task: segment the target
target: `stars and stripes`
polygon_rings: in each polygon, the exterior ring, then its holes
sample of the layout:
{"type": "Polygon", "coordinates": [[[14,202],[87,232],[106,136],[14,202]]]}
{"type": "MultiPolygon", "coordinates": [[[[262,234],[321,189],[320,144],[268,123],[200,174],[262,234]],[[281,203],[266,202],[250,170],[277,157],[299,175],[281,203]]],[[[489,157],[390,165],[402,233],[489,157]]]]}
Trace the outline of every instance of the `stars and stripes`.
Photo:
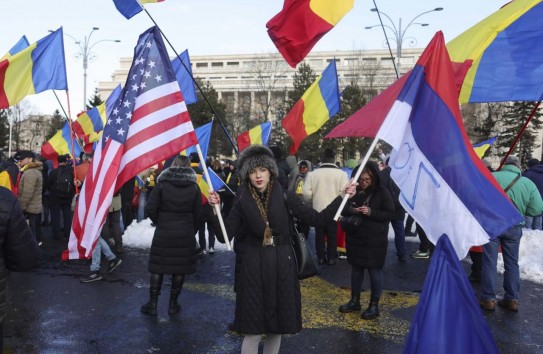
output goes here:
{"type": "Polygon", "coordinates": [[[165,47],[157,27],[152,27],[141,35],[135,49],[134,60],[122,93],[106,122],[101,141],[97,147],[92,165],[87,175],[75,210],[68,250],[63,255],[64,259],[88,258],[98,238],[114,194],[124,183],[143,170],[198,142],[165,47]]]}

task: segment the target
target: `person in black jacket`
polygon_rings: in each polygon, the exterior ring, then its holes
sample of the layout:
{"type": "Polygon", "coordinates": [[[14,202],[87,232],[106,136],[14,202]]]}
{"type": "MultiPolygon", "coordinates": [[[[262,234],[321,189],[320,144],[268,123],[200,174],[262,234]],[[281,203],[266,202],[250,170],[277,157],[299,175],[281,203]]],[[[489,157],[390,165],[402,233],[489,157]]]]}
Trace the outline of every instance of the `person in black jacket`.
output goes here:
{"type": "Polygon", "coordinates": [[[10,271],[23,271],[32,269],[37,263],[39,255],[39,247],[26,221],[22,211],[15,196],[6,188],[0,186],[0,294],[0,352],[3,347],[3,326],[5,315],[6,292],[7,278],[10,271]]]}
{"type": "Polygon", "coordinates": [[[170,167],[162,172],[157,179],[157,183],[146,205],[146,212],[156,227],[151,247],[148,270],[151,274],[150,281],[150,300],[140,308],[141,312],[147,315],[157,315],[157,305],[164,274],[172,274],[172,281],[168,312],[172,316],[181,310],[177,300],[183,286],[185,275],[194,273],[196,269],[197,252],[196,241],[194,236],[202,216],[202,203],[201,192],[196,182],[196,174],[190,166],[189,157],[178,155],[170,167]]]}
{"type": "Polygon", "coordinates": [[[51,225],[54,238],[59,239],[63,238],[68,239],[70,234],[72,219],[71,203],[75,193],[75,186],[73,186],[71,191],[65,195],[58,195],[57,185],[59,182],[59,174],[65,174],[64,171],[68,172],[72,171],[71,175],[73,179],[73,167],[70,163],[70,155],[60,155],[57,160],[60,165],[50,173],[47,182],[47,188],[50,194],[49,203],[50,201],[51,225]],[[60,224],[61,214],[62,212],[63,230],[61,235],[60,228],[61,230],[60,224]]]}
{"type": "MultiPolygon", "coordinates": [[[[240,271],[236,276],[236,304],[233,330],[245,335],[240,353],[257,353],[262,334],[266,334],[264,353],[278,353],[282,334],[294,334],[302,329],[300,289],[291,241],[294,231],[293,221],[289,213],[289,208],[295,217],[310,225],[322,225],[331,220],[341,203],[341,197],[337,197],[331,204],[319,213],[305,203],[301,197],[292,192],[284,192],[278,181],[278,168],[272,152],[266,146],[254,145],[243,150],[239,157],[239,173],[241,184],[225,224],[229,238],[243,236],[244,252],[242,263],[239,265],[240,271]]],[[[215,191],[209,194],[209,202],[213,205],[220,204],[220,197],[215,191]]],[[[215,228],[219,242],[225,241],[217,219],[215,216],[215,228]]],[[[352,195],[356,188],[352,185],[345,191],[352,195]]]]}
{"type": "MultiPolygon", "coordinates": [[[[340,307],[339,311],[345,313],[361,310],[360,299],[360,294],[364,276],[364,270],[367,269],[370,277],[371,291],[369,306],[360,316],[364,319],[373,319],[380,315],[378,306],[383,286],[383,270],[388,244],[389,221],[398,217],[389,191],[381,185],[379,168],[375,162],[368,160],[359,178],[358,193],[352,198],[352,202],[346,205],[343,215],[357,215],[362,217],[361,224],[357,229],[346,231],[346,243],[347,259],[351,267],[351,300],[340,307]]],[[[352,171],[352,177],[354,177],[360,165],[352,171]]]]}

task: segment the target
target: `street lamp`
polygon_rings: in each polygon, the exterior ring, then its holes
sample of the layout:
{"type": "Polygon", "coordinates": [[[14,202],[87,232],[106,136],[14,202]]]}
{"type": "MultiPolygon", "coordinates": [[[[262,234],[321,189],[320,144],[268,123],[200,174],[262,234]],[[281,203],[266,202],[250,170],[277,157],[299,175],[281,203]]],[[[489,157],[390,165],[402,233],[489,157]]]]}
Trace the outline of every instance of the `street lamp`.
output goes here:
{"type": "Polygon", "coordinates": [[[87,100],[87,74],[88,62],[95,57],[91,51],[98,43],[105,42],[114,42],[118,43],[122,40],[114,39],[105,39],[99,40],[91,44],[90,41],[93,32],[100,29],[97,27],[92,27],[92,29],[88,35],[84,37],[83,41],[79,40],[72,36],[64,32],[64,36],[65,35],[73,40],[75,44],[77,44],[79,48],[79,52],[75,54],[75,58],[82,58],[83,62],[84,87],[83,94],[83,110],[87,110],[86,98],[87,100]]]}
{"type": "MultiPolygon", "coordinates": [[[[397,27],[391,17],[376,8],[373,8],[369,11],[375,12],[386,17],[390,21],[391,26],[385,24],[369,26],[365,27],[365,29],[370,29],[375,27],[379,27],[386,28],[391,31],[394,35],[394,39],[396,42],[396,46],[397,66],[398,74],[400,71],[400,60],[402,53],[402,45],[404,40],[411,38],[411,46],[416,45],[416,39],[409,37],[405,37],[406,31],[413,25],[419,25],[424,27],[429,25],[426,23],[414,22],[416,19],[425,14],[432,12],[442,11],[444,9],[442,7],[438,7],[431,10],[423,12],[419,14],[412,19],[410,21],[404,29],[402,29],[402,18],[399,18],[398,26],[397,27]]],[[[387,45],[389,42],[388,37],[386,37],[387,45]]]]}

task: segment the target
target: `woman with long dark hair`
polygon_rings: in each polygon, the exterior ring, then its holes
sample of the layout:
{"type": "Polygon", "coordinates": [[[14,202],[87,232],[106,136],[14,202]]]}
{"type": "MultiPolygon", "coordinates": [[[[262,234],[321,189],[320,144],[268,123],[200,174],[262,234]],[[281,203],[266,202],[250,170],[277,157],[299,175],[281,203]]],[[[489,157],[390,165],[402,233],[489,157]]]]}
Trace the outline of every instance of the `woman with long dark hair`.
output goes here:
{"type": "MultiPolygon", "coordinates": [[[[243,238],[244,250],[243,255],[236,278],[236,306],[233,330],[245,335],[240,353],[258,353],[258,347],[263,334],[267,334],[263,353],[278,353],[282,334],[294,334],[302,329],[300,287],[291,243],[291,239],[294,234],[293,220],[289,213],[289,208],[296,218],[310,225],[322,225],[332,219],[341,202],[341,197],[337,197],[329,206],[319,213],[304,203],[303,199],[292,192],[284,192],[278,180],[278,169],[272,152],[266,146],[254,145],[243,150],[239,157],[239,174],[242,184],[238,190],[232,209],[225,222],[229,237],[243,238]]],[[[221,203],[217,192],[210,193],[209,202],[213,205],[221,203]]],[[[349,185],[345,192],[354,195],[355,185],[349,185]]],[[[216,225],[218,242],[224,242],[224,238],[216,225]]]]}
{"type": "MultiPolygon", "coordinates": [[[[367,270],[370,277],[371,291],[369,306],[360,316],[368,320],[378,317],[380,313],[378,305],[383,287],[383,270],[388,244],[388,236],[389,223],[395,216],[395,210],[392,198],[387,189],[380,184],[380,172],[376,163],[368,160],[358,180],[357,193],[344,208],[343,215],[348,216],[356,215],[362,218],[358,228],[346,231],[346,245],[347,259],[351,267],[351,300],[340,307],[339,311],[345,313],[361,310],[360,299],[360,294],[364,276],[364,271],[367,270]]],[[[360,165],[352,171],[352,176],[354,177],[360,165]]]]}

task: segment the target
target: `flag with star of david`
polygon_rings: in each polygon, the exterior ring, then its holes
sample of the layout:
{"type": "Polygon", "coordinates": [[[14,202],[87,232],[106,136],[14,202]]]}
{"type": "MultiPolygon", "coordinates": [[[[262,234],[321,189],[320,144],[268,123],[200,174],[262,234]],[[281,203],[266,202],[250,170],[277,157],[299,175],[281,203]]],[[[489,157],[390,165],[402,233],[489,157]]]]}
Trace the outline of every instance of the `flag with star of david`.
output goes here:
{"type": "Polygon", "coordinates": [[[92,163],[84,182],[74,213],[68,249],[63,254],[63,260],[89,258],[99,236],[114,195],[122,185],[143,170],[197,143],[195,132],[169,58],[158,28],[153,26],[140,36],[134,51],[134,59],[123,90],[106,122],[101,140],[97,145],[92,163]]]}

